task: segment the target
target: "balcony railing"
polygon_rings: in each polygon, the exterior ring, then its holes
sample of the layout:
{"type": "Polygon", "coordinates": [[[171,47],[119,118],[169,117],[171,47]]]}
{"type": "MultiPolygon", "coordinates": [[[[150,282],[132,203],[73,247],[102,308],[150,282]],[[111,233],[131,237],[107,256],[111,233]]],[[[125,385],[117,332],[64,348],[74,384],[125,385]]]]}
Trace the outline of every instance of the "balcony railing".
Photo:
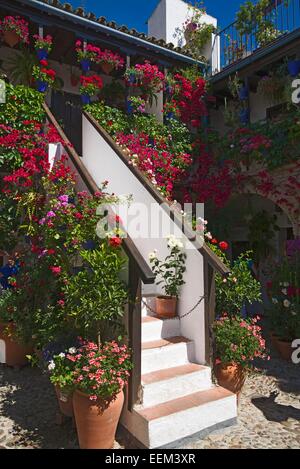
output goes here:
{"type": "Polygon", "coordinates": [[[271,0],[270,5],[264,12],[265,27],[259,28],[254,16],[252,23],[249,28],[249,34],[241,34],[237,27],[237,22],[235,22],[216,34],[213,46],[213,55],[218,58],[218,65],[212,74],[215,74],[227,67],[251,55],[257,50],[274,42],[279,38],[294,31],[300,27],[300,0],[271,0]]]}

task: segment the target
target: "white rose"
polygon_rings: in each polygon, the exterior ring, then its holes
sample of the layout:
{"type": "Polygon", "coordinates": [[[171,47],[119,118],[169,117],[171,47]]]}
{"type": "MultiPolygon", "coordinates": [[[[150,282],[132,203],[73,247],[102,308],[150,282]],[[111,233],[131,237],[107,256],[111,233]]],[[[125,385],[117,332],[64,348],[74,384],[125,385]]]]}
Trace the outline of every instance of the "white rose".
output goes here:
{"type": "Polygon", "coordinates": [[[291,304],[289,300],[284,300],[283,305],[285,306],[283,307],[289,308],[291,304]]]}
{"type": "Polygon", "coordinates": [[[75,354],[76,352],[76,348],[74,347],[72,347],[68,350],[69,354],[75,354]]]}
{"type": "Polygon", "coordinates": [[[60,353],[58,356],[61,358],[65,358],[65,353],[60,353]]]}
{"type": "Polygon", "coordinates": [[[55,369],[55,365],[54,361],[51,361],[48,366],[48,370],[51,371],[55,369]]]}
{"type": "Polygon", "coordinates": [[[157,256],[156,252],[152,252],[150,253],[149,254],[149,260],[153,260],[157,258],[157,256]]]}

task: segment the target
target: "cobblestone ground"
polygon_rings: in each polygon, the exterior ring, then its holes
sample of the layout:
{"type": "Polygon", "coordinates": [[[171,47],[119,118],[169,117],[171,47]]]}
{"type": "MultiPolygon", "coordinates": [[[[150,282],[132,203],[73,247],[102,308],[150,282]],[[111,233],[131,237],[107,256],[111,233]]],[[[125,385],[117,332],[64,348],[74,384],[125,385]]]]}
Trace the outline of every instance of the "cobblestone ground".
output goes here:
{"type": "MultiPolygon", "coordinates": [[[[243,391],[239,411],[238,424],[225,430],[214,433],[202,440],[187,441],[184,448],[188,449],[245,448],[300,448],[300,365],[293,365],[273,357],[270,362],[265,363],[260,373],[249,376],[243,391]]],[[[67,420],[63,425],[56,425],[57,403],[53,389],[46,376],[36,369],[26,368],[19,371],[0,365],[0,448],[78,448],[76,432],[71,420],[67,420]]],[[[115,449],[124,447],[124,442],[119,438],[115,445],[115,449]]]]}

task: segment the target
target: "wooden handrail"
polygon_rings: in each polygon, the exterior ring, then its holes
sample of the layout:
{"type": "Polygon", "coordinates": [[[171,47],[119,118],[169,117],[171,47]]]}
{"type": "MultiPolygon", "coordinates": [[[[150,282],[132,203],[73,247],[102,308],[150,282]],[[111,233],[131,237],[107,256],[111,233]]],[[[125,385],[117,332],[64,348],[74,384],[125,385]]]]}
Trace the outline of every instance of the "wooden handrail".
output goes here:
{"type": "MultiPolygon", "coordinates": [[[[45,112],[48,120],[54,127],[64,143],[64,148],[86,186],[91,194],[97,193],[100,189],[85,166],[82,160],[73,147],[71,143],[60,126],[45,102],[43,106],[45,112]]],[[[130,260],[135,264],[141,279],[146,284],[153,284],[155,281],[155,276],[147,263],[136,247],[131,238],[128,235],[123,241],[123,248],[130,260]]]]}
{"type": "MultiPolygon", "coordinates": [[[[125,152],[121,148],[91,114],[86,111],[82,112],[86,118],[109,145],[127,167],[134,175],[157,202],[165,209],[168,207],[168,211],[166,211],[177,226],[182,227],[182,219],[155,187],[150,182],[137,167],[129,164],[129,159],[125,152]]],[[[184,229],[184,233],[187,237],[193,243],[195,247],[215,270],[223,276],[229,275],[230,270],[214,252],[209,247],[205,242],[202,245],[196,238],[195,232],[185,224],[184,229]]]]}

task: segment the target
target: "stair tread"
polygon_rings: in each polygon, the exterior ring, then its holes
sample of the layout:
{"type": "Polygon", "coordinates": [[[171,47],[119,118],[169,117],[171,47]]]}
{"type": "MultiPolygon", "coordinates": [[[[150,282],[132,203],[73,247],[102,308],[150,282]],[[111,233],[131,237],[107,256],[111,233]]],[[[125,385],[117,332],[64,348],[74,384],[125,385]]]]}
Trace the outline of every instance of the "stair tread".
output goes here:
{"type": "Polygon", "coordinates": [[[143,317],[142,318],[142,323],[159,322],[163,320],[154,316],[145,316],[143,317]]]}
{"type": "Polygon", "coordinates": [[[207,367],[193,363],[189,363],[184,365],[156,371],[145,374],[142,377],[142,383],[146,385],[178,377],[178,376],[182,376],[193,373],[206,370],[207,367]]]}
{"type": "Polygon", "coordinates": [[[142,343],[142,350],[146,350],[160,348],[180,343],[188,343],[192,341],[182,336],[176,336],[178,337],[173,337],[166,339],[161,339],[153,341],[145,342],[142,343]]]}
{"type": "Polygon", "coordinates": [[[221,387],[216,387],[208,390],[201,391],[182,397],[160,404],[151,407],[138,409],[135,410],[136,412],[148,421],[155,420],[172,414],[177,413],[196,407],[203,405],[229,397],[234,396],[234,394],[227,390],[221,387]]]}

